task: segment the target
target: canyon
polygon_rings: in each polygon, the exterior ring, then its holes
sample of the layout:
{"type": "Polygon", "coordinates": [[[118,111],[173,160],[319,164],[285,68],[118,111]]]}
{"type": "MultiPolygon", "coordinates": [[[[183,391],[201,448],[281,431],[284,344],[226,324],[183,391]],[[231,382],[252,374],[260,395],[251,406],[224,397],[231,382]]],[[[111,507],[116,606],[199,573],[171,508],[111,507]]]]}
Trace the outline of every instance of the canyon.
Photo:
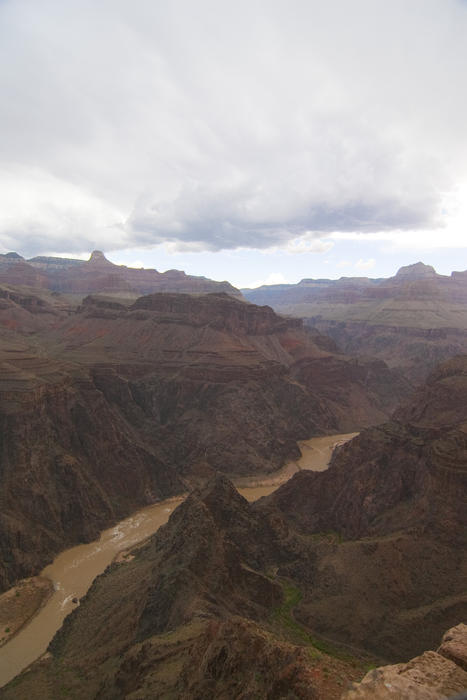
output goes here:
{"type": "Polygon", "coordinates": [[[298,320],[279,317],[270,308],[253,306],[223,293],[206,295],[153,294],[128,304],[102,296],[89,296],[71,310],[62,298],[4,288],[0,316],[2,344],[0,358],[1,491],[0,500],[0,590],[4,590],[16,580],[35,574],[63,547],[94,539],[98,532],[137,508],[185,491],[217,470],[235,475],[273,471],[298,454],[297,440],[320,434],[351,431],[382,421],[409,390],[411,385],[378,360],[359,360],[336,352],[328,338],[307,331],[298,320]]]}
{"type": "MultiPolygon", "coordinates": [[[[249,504],[225,475],[217,474],[206,485],[196,488],[146,544],[132,552],[134,558],[113,564],[97,579],[51,643],[48,654],[2,690],[1,698],[27,697],[33,688],[36,698],[51,698],[62,687],[74,698],[217,697],[257,697],[339,698],[350,680],[359,680],[369,659],[403,664],[407,659],[437,646],[447,627],[456,626],[467,615],[466,480],[466,401],[467,357],[457,357],[438,368],[423,386],[395,412],[390,421],[367,429],[337,449],[326,472],[300,471],[270,495],[249,504]],[[251,664],[252,648],[255,652],[255,665],[251,664]]],[[[463,675],[453,676],[445,688],[461,688],[463,675]]],[[[437,698],[444,697],[440,680],[437,698]]]]}
{"type": "MultiPolygon", "coordinates": [[[[110,564],[72,608],[45,655],[0,691],[1,698],[200,698],[310,698],[371,697],[392,672],[404,676],[408,659],[437,647],[444,633],[466,619],[467,355],[463,355],[464,272],[445,279],[421,264],[404,268],[391,280],[309,281],[285,292],[285,302],[273,305],[301,319],[243,299],[239,291],[202,278],[143,276],[111,264],[97,251],[88,262],[1,256],[0,267],[0,592],[41,571],[62,549],[95,540],[101,532],[143,507],[163,508],[165,501],[189,493],[155,534],[110,564]],[[360,433],[336,447],[328,469],[311,472],[305,465],[308,438],[339,441],[331,435],[360,433]],[[356,686],[370,666],[391,662],[399,670],[371,672],[356,686]],[[232,483],[247,486],[258,500],[248,502],[232,483]],[[282,468],[302,455],[301,468],[295,474],[282,468]],[[274,485],[265,496],[254,488],[266,480],[274,485]]],[[[454,681],[432,691],[462,687],[463,679],[456,670],[454,681]]],[[[259,290],[257,299],[262,304],[271,290],[259,290]]]]}

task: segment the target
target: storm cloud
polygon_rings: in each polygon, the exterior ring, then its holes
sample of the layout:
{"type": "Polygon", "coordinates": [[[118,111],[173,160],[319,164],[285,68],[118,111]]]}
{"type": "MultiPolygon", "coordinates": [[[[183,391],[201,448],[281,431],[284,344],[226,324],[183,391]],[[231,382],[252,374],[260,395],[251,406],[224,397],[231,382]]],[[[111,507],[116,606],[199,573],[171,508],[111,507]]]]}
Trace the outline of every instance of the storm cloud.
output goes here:
{"type": "Polygon", "coordinates": [[[448,192],[467,180],[465,67],[467,63],[467,5],[459,0],[363,0],[213,1],[102,0],[98,3],[85,0],[4,0],[0,4],[0,244],[28,255],[49,252],[83,252],[96,247],[108,250],[168,244],[175,250],[265,249],[299,240],[322,239],[334,231],[367,233],[435,229],[442,223],[442,202],[448,192]]]}

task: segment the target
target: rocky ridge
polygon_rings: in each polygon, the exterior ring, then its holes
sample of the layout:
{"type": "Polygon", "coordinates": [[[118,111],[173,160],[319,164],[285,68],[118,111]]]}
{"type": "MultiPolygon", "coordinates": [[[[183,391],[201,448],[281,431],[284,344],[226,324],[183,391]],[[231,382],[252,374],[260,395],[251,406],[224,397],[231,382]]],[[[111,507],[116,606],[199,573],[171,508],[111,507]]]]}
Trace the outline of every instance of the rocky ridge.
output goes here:
{"type": "Polygon", "coordinates": [[[187,275],[182,271],[171,270],[161,273],[153,269],[137,269],[111,263],[101,251],[93,251],[88,261],[73,259],[40,256],[27,260],[15,253],[0,255],[0,284],[24,285],[36,288],[46,288],[56,292],[80,296],[96,293],[120,294],[135,298],[141,295],[157,292],[208,293],[213,292],[225,292],[235,296],[241,296],[240,292],[226,281],[218,282],[202,277],[187,275]]]}
{"type": "Polygon", "coordinates": [[[276,540],[280,524],[257,514],[224,477],[218,477],[204,488],[193,493],[172,515],[169,521],[128,563],[111,566],[94,584],[79,606],[67,619],[50,646],[50,654],[0,691],[1,698],[25,698],[32,691],[37,699],[53,697],[63,687],[70,698],[196,698],[267,697],[278,700],[288,695],[309,700],[338,698],[347,677],[358,677],[358,670],[347,661],[333,659],[315,648],[300,646],[289,639],[279,620],[286,596],[283,584],[266,570],[272,554],[270,542],[276,540]],[[331,679],[324,671],[328,662],[336,672],[331,679]]]}

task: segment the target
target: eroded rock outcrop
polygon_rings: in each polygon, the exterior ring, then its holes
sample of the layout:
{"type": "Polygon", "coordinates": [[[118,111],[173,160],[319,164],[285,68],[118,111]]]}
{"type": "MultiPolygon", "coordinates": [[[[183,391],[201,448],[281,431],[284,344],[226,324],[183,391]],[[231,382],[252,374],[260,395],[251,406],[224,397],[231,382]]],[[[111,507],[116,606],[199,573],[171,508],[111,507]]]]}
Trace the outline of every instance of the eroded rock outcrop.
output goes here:
{"type": "Polygon", "coordinates": [[[467,625],[461,622],[459,625],[447,631],[444,635],[440,646],[437,651],[444,657],[450,660],[467,672],[467,625]]]}
{"type": "Polygon", "coordinates": [[[406,663],[377,668],[367,673],[360,683],[343,695],[342,700],[390,700],[395,698],[415,700],[445,700],[467,690],[466,654],[467,646],[467,625],[461,624],[446,632],[438,652],[428,651],[406,663]]]}

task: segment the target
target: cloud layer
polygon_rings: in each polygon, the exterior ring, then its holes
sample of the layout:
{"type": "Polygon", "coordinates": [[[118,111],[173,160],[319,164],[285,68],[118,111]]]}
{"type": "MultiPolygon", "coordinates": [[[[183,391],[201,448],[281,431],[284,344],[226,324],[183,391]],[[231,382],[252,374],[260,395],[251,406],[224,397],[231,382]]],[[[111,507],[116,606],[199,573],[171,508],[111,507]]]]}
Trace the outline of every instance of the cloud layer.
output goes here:
{"type": "Polygon", "coordinates": [[[95,247],[113,249],[168,243],[173,249],[190,251],[283,246],[293,250],[327,250],[322,238],[333,232],[398,232],[436,229],[442,221],[442,202],[448,192],[467,179],[465,130],[467,97],[463,89],[467,50],[467,6],[458,0],[356,0],[350,4],[341,0],[243,0],[233,3],[222,0],[175,0],[171,3],[73,0],[4,0],[0,5],[0,83],[3,107],[0,113],[0,241],[4,248],[32,254],[50,251],[82,252],[95,247]]]}

